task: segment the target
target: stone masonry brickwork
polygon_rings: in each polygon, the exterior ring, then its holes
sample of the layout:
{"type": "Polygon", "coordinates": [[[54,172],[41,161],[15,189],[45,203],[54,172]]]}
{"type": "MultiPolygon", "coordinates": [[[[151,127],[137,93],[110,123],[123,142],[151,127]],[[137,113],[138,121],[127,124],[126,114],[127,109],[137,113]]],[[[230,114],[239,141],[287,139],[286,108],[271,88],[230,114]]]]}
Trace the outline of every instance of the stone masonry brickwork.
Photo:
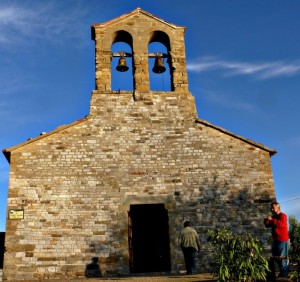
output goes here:
{"type": "Polygon", "coordinates": [[[197,265],[198,272],[209,271],[206,229],[225,226],[236,232],[252,232],[267,242],[269,234],[264,228],[261,221],[275,195],[270,157],[276,152],[263,145],[234,134],[197,117],[194,98],[188,90],[188,85],[185,61],[184,28],[166,22],[138,8],[127,14],[106,23],[92,26],[96,48],[96,87],[91,96],[90,114],[84,118],[5,150],[4,154],[10,162],[10,175],[8,199],[8,210],[24,209],[24,219],[7,219],[3,278],[7,280],[68,278],[83,277],[86,266],[93,257],[98,257],[102,275],[130,275],[128,243],[128,214],[131,204],[164,204],[168,212],[170,244],[171,272],[175,273],[184,270],[183,257],[177,241],[184,220],[190,219],[199,234],[202,246],[197,265]],[[119,29],[131,34],[135,69],[134,77],[135,91],[111,92],[110,61],[110,48],[119,29]],[[158,30],[168,35],[173,72],[171,76],[173,91],[149,91],[149,80],[146,52],[152,33],[158,30]]]}

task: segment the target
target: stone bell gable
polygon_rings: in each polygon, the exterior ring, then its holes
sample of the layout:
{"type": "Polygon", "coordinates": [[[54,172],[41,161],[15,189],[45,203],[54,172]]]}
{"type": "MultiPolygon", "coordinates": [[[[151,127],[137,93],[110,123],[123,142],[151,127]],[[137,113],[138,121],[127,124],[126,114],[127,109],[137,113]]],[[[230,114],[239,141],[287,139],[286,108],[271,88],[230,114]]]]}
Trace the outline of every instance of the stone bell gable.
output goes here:
{"type": "Polygon", "coordinates": [[[148,44],[152,42],[160,42],[166,47],[167,51],[165,55],[168,65],[167,67],[170,74],[171,89],[177,93],[184,93],[188,91],[188,85],[185,56],[185,46],[184,39],[185,27],[177,26],[167,22],[139,8],[133,11],[120,17],[105,23],[92,25],[92,37],[95,42],[96,81],[96,91],[103,93],[111,90],[111,71],[110,67],[111,59],[111,45],[116,42],[126,42],[132,49],[132,54],[128,54],[133,57],[133,66],[134,88],[135,92],[147,93],[150,91],[148,66],[148,57],[156,55],[148,53],[148,44]]]}
{"type": "Polygon", "coordinates": [[[252,232],[266,241],[269,235],[262,225],[261,220],[275,195],[270,157],[277,152],[261,144],[238,135],[198,118],[194,98],[188,90],[185,56],[184,37],[185,28],[173,25],[139,8],[127,14],[105,23],[92,26],[92,37],[95,41],[96,68],[95,73],[96,88],[92,93],[89,115],[82,119],[61,127],[3,151],[10,164],[4,268],[4,277],[8,280],[68,279],[85,276],[87,272],[91,273],[91,262],[97,261],[97,273],[101,275],[130,275],[142,273],[178,273],[184,270],[183,256],[178,245],[178,236],[184,220],[189,219],[199,234],[202,246],[197,263],[197,272],[210,271],[206,237],[207,229],[225,226],[236,232],[252,232]],[[126,59],[131,58],[132,63],[127,65],[121,62],[122,71],[129,71],[132,75],[133,91],[115,91],[111,89],[111,62],[114,57],[121,58],[121,54],[126,59]],[[170,84],[170,91],[151,91],[148,69],[149,60],[157,57],[165,59],[158,72],[164,70],[170,84]],[[112,44],[119,41],[130,45],[131,51],[125,54],[111,51],[112,44]],[[166,53],[148,53],[148,45],[151,41],[162,43],[166,48],[166,53]]]}

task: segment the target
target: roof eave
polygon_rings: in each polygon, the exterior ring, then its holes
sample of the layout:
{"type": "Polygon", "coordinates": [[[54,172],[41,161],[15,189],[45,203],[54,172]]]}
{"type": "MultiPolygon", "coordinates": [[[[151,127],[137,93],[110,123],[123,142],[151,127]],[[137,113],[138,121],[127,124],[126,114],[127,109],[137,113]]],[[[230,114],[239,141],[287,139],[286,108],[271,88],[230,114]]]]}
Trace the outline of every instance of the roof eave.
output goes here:
{"type": "Polygon", "coordinates": [[[6,150],[8,149],[3,149],[2,152],[7,160],[8,162],[9,164],[10,162],[10,155],[11,157],[10,151],[6,150]]]}
{"type": "Polygon", "coordinates": [[[277,151],[266,146],[260,143],[247,138],[241,136],[225,129],[221,127],[214,125],[205,120],[197,118],[196,121],[196,122],[204,125],[215,129],[226,134],[245,142],[261,149],[268,152],[270,155],[271,156],[275,155],[277,152],[277,151]]]}
{"type": "Polygon", "coordinates": [[[34,138],[30,138],[26,141],[17,145],[7,148],[3,149],[2,151],[9,163],[10,163],[10,160],[11,152],[22,147],[41,139],[47,137],[56,133],[63,130],[78,124],[87,120],[88,118],[88,116],[83,118],[69,124],[60,126],[53,130],[47,133],[42,134],[34,138]]]}

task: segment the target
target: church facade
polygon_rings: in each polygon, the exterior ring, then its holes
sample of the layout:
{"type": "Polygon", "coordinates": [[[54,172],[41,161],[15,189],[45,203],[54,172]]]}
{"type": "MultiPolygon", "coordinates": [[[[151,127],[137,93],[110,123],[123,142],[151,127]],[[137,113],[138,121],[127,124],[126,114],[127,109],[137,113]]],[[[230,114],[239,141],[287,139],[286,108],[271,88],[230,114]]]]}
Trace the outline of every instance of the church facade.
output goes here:
{"type": "Polygon", "coordinates": [[[11,280],[83,277],[91,261],[97,261],[100,275],[127,275],[139,273],[162,272],[178,273],[184,270],[184,261],[178,242],[178,236],[184,221],[189,219],[199,235],[202,246],[197,263],[197,271],[202,272],[210,271],[206,260],[207,254],[206,230],[225,226],[236,233],[250,232],[267,242],[269,234],[262,225],[262,220],[275,194],[270,158],[276,151],[256,142],[235,134],[198,117],[194,98],[188,87],[184,38],[185,28],[168,22],[138,8],[126,14],[107,22],[92,26],[92,38],[95,42],[95,88],[91,96],[89,116],[2,151],[10,164],[4,266],[4,279],[11,280]],[[118,70],[122,72],[128,71],[132,73],[133,90],[112,90],[112,59],[119,59],[118,70]],[[155,63],[153,70],[157,75],[167,75],[170,86],[170,91],[151,91],[149,64],[151,60],[155,63]],[[112,44],[122,42],[130,46],[130,52],[112,52],[112,44]],[[162,44],[166,51],[150,53],[148,47],[153,41],[162,44]]]}

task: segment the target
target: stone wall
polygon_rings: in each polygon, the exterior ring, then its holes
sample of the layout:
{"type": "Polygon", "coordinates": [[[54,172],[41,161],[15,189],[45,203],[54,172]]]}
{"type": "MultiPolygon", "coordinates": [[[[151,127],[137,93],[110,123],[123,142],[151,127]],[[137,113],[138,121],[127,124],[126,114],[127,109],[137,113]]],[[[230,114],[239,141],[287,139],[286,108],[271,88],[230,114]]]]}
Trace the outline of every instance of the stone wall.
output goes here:
{"type": "Polygon", "coordinates": [[[275,196],[270,158],[274,151],[260,144],[236,135],[202,120],[198,119],[193,96],[187,89],[183,33],[184,29],[164,22],[138,9],[128,15],[102,25],[94,26],[96,46],[96,90],[92,93],[90,114],[82,119],[3,151],[10,163],[10,178],[8,196],[8,213],[14,209],[24,211],[24,219],[7,219],[4,270],[5,279],[10,280],[84,277],[86,267],[94,256],[99,259],[100,270],[103,275],[130,273],[128,214],[132,204],[163,204],[168,213],[168,225],[170,245],[171,273],[177,273],[184,269],[183,257],[177,241],[184,220],[190,219],[199,234],[202,246],[197,265],[198,272],[210,271],[206,238],[207,229],[225,226],[238,233],[249,231],[266,241],[269,235],[262,225],[262,219],[275,196]],[[142,70],[139,66],[144,59],[136,59],[135,90],[130,92],[122,91],[115,93],[111,91],[108,59],[107,46],[101,47],[107,35],[112,34],[121,27],[133,35],[133,48],[144,50],[141,37],[147,31],[138,29],[141,18],[144,27],[164,30],[171,38],[174,92],[151,92],[147,83],[142,87],[143,81],[148,81],[148,75],[139,80],[142,70]]]}
{"type": "MultiPolygon", "coordinates": [[[[135,203],[164,203],[169,211],[169,218],[172,270],[176,272],[183,268],[182,256],[176,240],[184,219],[190,218],[199,233],[203,247],[201,255],[206,256],[206,238],[205,233],[208,228],[226,226],[236,232],[250,231],[266,239],[266,233],[262,226],[261,220],[274,194],[269,152],[188,117],[188,109],[192,104],[191,94],[181,95],[179,100],[172,94],[153,94],[151,99],[136,101],[129,93],[116,95],[99,95],[99,106],[95,113],[80,121],[34,140],[15,150],[11,156],[11,169],[8,205],[9,209],[24,208],[24,220],[8,220],[6,234],[5,274],[7,278],[25,279],[72,276],[82,276],[86,265],[92,257],[99,257],[102,274],[128,274],[128,241],[127,226],[129,205],[135,203]],[[97,115],[107,108],[107,114],[97,115]]],[[[199,261],[199,269],[205,272],[204,260],[199,261]]]]}

